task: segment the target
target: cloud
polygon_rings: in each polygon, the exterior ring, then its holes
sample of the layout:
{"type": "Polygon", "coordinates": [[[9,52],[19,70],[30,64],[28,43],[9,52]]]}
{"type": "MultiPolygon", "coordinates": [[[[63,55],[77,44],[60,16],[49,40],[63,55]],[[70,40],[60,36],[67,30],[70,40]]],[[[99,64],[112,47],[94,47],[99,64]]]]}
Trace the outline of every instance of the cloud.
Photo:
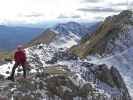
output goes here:
{"type": "Polygon", "coordinates": [[[87,12],[97,12],[110,13],[116,13],[122,11],[119,9],[107,8],[99,7],[96,7],[92,8],[81,8],[77,9],[78,11],[87,12]]]}
{"type": "Polygon", "coordinates": [[[67,18],[69,17],[62,14],[61,14],[56,18],[60,18],[58,19],[62,18],[60,19],[67,18]]]}
{"type": "Polygon", "coordinates": [[[115,6],[128,6],[131,5],[129,6],[133,5],[133,1],[127,1],[129,2],[124,1],[126,2],[113,3],[110,5],[115,6]]]}
{"type": "Polygon", "coordinates": [[[112,6],[127,6],[128,5],[127,2],[123,2],[121,3],[116,3],[110,5],[112,6]]]}
{"type": "Polygon", "coordinates": [[[41,17],[45,15],[38,13],[33,13],[31,14],[27,14],[22,16],[29,17],[41,17]]]}
{"type": "Polygon", "coordinates": [[[73,18],[80,18],[82,16],[78,15],[67,16],[65,15],[61,14],[56,18],[60,19],[73,18]]]}
{"type": "Polygon", "coordinates": [[[103,0],[82,0],[81,3],[95,3],[105,1],[103,0]]]}
{"type": "Polygon", "coordinates": [[[75,15],[71,16],[71,18],[80,18],[82,16],[78,15],[75,15]]]}
{"type": "Polygon", "coordinates": [[[102,17],[98,16],[99,17],[93,17],[98,20],[102,20],[106,17],[102,17]]]}

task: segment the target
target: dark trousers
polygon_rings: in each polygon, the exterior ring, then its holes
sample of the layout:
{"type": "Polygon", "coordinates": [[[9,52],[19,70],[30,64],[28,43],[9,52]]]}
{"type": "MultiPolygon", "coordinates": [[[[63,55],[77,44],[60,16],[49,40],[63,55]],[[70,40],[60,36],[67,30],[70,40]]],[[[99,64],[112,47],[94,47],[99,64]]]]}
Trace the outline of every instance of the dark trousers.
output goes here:
{"type": "Polygon", "coordinates": [[[26,66],[25,65],[27,64],[23,64],[15,63],[12,69],[11,76],[11,78],[14,78],[14,76],[16,68],[20,66],[20,64],[23,68],[23,77],[26,78],[26,66]]]}

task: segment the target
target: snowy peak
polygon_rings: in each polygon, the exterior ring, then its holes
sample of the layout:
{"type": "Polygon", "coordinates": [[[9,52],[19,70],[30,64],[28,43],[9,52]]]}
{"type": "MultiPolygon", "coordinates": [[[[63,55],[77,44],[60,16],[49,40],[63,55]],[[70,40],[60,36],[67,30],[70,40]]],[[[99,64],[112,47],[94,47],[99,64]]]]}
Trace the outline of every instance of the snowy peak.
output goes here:
{"type": "Polygon", "coordinates": [[[118,15],[107,17],[105,20],[95,32],[92,36],[85,40],[80,40],[83,41],[84,41],[76,47],[72,48],[72,52],[73,52],[81,57],[85,57],[89,54],[98,54],[104,56],[110,55],[114,54],[118,52],[121,52],[132,46],[133,46],[133,24],[132,11],[125,10],[118,15]],[[85,52],[80,52],[80,51],[84,51],[85,52]]]}
{"type": "Polygon", "coordinates": [[[58,48],[69,48],[73,46],[74,45],[75,45],[80,41],[81,37],[89,32],[88,28],[83,25],[76,22],[70,22],[66,23],[63,23],[59,24],[52,28],[50,28],[44,31],[42,34],[31,41],[28,46],[31,46],[42,43],[44,44],[48,44],[58,48]]]}
{"type": "Polygon", "coordinates": [[[83,25],[80,24],[76,22],[70,22],[66,23],[62,23],[55,26],[54,29],[55,30],[59,32],[67,35],[71,33],[75,33],[74,34],[81,37],[88,33],[89,29],[88,31],[88,28],[83,25]]]}

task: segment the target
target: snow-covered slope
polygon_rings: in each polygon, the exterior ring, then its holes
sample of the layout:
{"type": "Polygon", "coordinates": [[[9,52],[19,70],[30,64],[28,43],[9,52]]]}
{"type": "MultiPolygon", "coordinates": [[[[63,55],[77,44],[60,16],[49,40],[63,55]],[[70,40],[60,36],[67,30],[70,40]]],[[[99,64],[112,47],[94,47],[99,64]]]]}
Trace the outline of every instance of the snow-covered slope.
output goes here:
{"type": "MultiPolygon", "coordinates": [[[[117,69],[118,67],[118,69],[125,81],[125,84],[126,82],[128,88],[130,92],[132,97],[133,97],[133,73],[132,75],[133,71],[133,47],[130,48],[126,50],[121,53],[118,53],[114,55],[108,57],[102,58],[95,58],[91,59],[90,63],[91,61],[91,63],[100,64],[106,64],[110,66],[115,66],[117,69]]],[[[88,58],[90,58],[89,56],[88,58]]]]}
{"type": "Polygon", "coordinates": [[[71,33],[72,33],[80,37],[81,37],[88,33],[89,31],[88,27],[86,27],[86,26],[76,22],[67,22],[69,23],[65,23],[57,24],[53,29],[59,32],[60,33],[64,33],[62,34],[69,35],[71,33]]]}
{"type": "Polygon", "coordinates": [[[70,33],[68,35],[64,34],[60,34],[56,35],[56,36],[50,44],[51,45],[56,47],[57,48],[69,48],[73,46],[73,45],[77,45],[77,44],[80,39],[81,38],[73,33],[68,32],[70,33]]]}

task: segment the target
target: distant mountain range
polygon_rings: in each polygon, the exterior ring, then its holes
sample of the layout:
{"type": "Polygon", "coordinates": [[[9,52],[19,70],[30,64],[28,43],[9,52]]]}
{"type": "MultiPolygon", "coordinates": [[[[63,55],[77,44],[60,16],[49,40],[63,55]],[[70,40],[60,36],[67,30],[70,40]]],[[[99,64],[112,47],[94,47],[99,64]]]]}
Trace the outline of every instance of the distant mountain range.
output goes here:
{"type": "MultiPolygon", "coordinates": [[[[39,38],[43,39],[46,43],[47,40],[47,43],[51,41],[51,39],[55,39],[53,37],[54,35],[53,34],[57,34],[60,33],[60,36],[58,35],[60,37],[65,37],[63,36],[68,35],[66,40],[64,41],[70,40],[70,38],[74,36],[76,40],[76,42],[87,33],[91,33],[91,31],[95,30],[96,27],[92,27],[93,25],[97,25],[97,22],[91,23],[85,23],[71,22],[67,22],[65,23],[60,23],[52,24],[52,26],[47,25],[49,26],[44,25],[44,28],[36,28],[26,27],[14,26],[10,26],[0,25],[0,51],[8,51],[12,50],[19,44],[25,44],[29,43],[28,45],[30,44],[39,43],[39,38]],[[49,35],[52,35],[52,37],[52,38],[50,38],[51,36],[49,35]],[[45,40],[42,38],[45,37],[45,40]],[[49,33],[53,32],[50,34],[49,33]]],[[[56,40],[58,40],[57,37],[56,38],[56,40]]],[[[75,40],[74,41],[75,43],[75,40]]]]}
{"type": "Polygon", "coordinates": [[[63,48],[67,45],[69,47],[73,46],[71,45],[76,45],[82,37],[86,35],[87,34],[92,33],[97,27],[99,23],[89,23],[87,24],[86,22],[86,24],[74,22],[69,22],[65,23],[62,23],[58,24],[51,28],[46,29],[43,33],[42,31],[42,34],[35,38],[30,42],[29,42],[28,46],[32,46],[33,45],[42,43],[46,44],[50,44],[63,48]],[[91,27],[94,26],[96,27],[91,27]]]}

